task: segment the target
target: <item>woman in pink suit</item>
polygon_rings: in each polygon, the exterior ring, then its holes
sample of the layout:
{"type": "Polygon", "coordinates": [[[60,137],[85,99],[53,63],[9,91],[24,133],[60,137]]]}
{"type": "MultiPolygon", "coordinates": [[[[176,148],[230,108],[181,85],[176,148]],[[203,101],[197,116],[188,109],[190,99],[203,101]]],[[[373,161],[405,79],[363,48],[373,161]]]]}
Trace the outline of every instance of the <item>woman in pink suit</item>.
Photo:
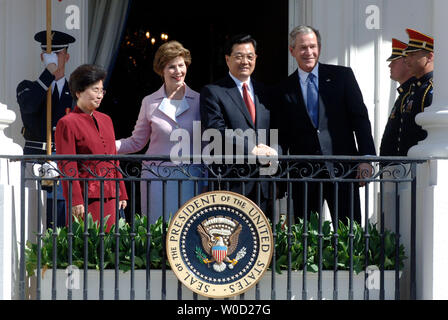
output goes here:
{"type": "MultiPolygon", "coordinates": [[[[192,151],[193,133],[193,121],[200,121],[199,106],[199,94],[188,87],[185,83],[187,69],[191,62],[191,53],[176,41],[169,41],[161,46],[157,51],[154,60],[154,71],[162,77],[164,83],[159,90],[143,99],[139,115],[131,137],[116,141],[117,152],[120,154],[133,153],[140,151],[150,140],[146,155],[156,155],[169,156],[177,141],[170,141],[170,136],[175,129],[184,129],[189,133],[190,141],[190,151],[192,151]]],[[[162,182],[156,180],[161,176],[166,176],[170,178],[185,178],[191,175],[202,176],[201,166],[186,166],[189,174],[185,175],[171,163],[150,161],[143,163],[142,178],[153,179],[148,190],[146,181],[141,181],[141,204],[142,214],[148,215],[150,223],[154,223],[163,213],[163,191],[162,182]],[[149,195],[149,208],[146,207],[149,195]],[[158,174],[153,175],[150,169],[158,174]]],[[[167,199],[165,208],[166,218],[175,214],[178,208],[178,181],[168,181],[166,188],[167,199]]],[[[190,181],[183,181],[182,186],[181,199],[182,203],[194,196],[194,183],[190,181]]],[[[198,185],[200,191],[203,185],[198,185]]]]}
{"type": "MultiPolygon", "coordinates": [[[[94,65],[82,65],[72,73],[69,82],[70,90],[77,104],[73,111],[59,120],[57,124],[55,135],[56,153],[68,155],[116,155],[114,127],[111,118],[107,115],[96,110],[100,105],[104,95],[103,82],[107,73],[102,69],[94,65]]],[[[57,164],[64,176],[78,178],[86,178],[105,177],[113,179],[123,177],[119,171],[119,161],[86,160],[81,162],[61,161],[57,164]]],[[[84,208],[84,183],[73,179],[72,186],[72,215],[80,219],[84,218],[86,212],[91,213],[95,222],[102,218],[100,208],[102,199],[100,195],[101,189],[100,181],[88,181],[88,209],[84,208]]],[[[104,208],[103,217],[109,216],[107,221],[106,232],[115,224],[116,210],[116,198],[119,197],[119,209],[125,209],[127,196],[123,180],[119,184],[119,191],[114,180],[104,181],[104,208]]],[[[69,193],[69,181],[62,181],[63,191],[68,207],[69,193]]]]}

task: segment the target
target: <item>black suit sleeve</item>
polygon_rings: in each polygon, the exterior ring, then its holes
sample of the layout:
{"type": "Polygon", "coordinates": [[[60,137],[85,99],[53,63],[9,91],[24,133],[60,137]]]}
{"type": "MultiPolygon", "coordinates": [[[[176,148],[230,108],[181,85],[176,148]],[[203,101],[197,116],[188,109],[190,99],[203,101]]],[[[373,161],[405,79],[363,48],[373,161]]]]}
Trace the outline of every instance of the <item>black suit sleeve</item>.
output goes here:
{"type": "Polygon", "coordinates": [[[218,97],[212,92],[208,86],[206,86],[201,90],[200,99],[200,114],[201,118],[202,126],[205,129],[213,128],[218,130],[223,133],[227,127],[225,119],[219,104],[220,103],[218,97]]]}
{"type": "MultiPolygon", "coordinates": [[[[269,87],[268,93],[269,99],[269,106],[271,119],[270,128],[277,130],[278,138],[278,155],[287,155],[289,151],[290,147],[290,143],[289,139],[291,136],[290,132],[292,123],[297,123],[297,119],[295,117],[291,117],[291,109],[288,109],[285,104],[285,99],[286,93],[285,91],[286,81],[283,82],[274,86],[269,87]]],[[[302,137],[298,135],[293,136],[296,142],[302,137]]]]}
{"type": "Polygon", "coordinates": [[[46,99],[47,90],[55,78],[46,68],[40,76],[38,80],[33,82],[26,80],[22,81],[17,87],[16,93],[17,95],[17,101],[20,107],[22,114],[27,114],[40,113],[44,110],[40,110],[42,106],[42,102],[46,99]]]}
{"type": "Polygon", "coordinates": [[[284,126],[282,126],[282,120],[284,121],[281,116],[285,113],[282,110],[282,104],[280,103],[281,99],[281,92],[279,84],[274,86],[269,86],[266,90],[266,94],[268,109],[270,112],[270,129],[276,130],[278,141],[278,154],[282,155],[286,154],[287,148],[285,144],[284,130],[284,126]]]}
{"type": "MultiPolygon", "coordinates": [[[[231,121],[230,116],[235,121],[237,111],[235,110],[236,106],[232,105],[226,105],[219,93],[224,94],[218,86],[206,86],[201,90],[200,101],[200,110],[202,130],[215,129],[219,131],[222,143],[221,146],[221,154],[230,154],[230,153],[225,150],[231,146],[233,149],[232,154],[241,154],[241,150],[245,156],[250,153],[249,152],[255,145],[256,140],[255,131],[253,136],[247,136],[241,133],[245,129],[239,126],[235,127],[231,125],[231,121]],[[232,135],[228,136],[231,131],[232,135]]],[[[215,149],[215,154],[217,154],[215,149]]]]}

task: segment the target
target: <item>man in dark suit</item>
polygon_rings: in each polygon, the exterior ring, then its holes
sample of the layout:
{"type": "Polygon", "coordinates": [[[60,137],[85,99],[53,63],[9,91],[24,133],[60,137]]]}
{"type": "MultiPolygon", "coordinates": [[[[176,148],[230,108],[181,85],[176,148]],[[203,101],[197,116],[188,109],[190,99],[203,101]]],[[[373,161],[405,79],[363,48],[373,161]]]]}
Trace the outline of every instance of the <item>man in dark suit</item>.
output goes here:
{"type": "MultiPolygon", "coordinates": [[[[319,63],[319,59],[321,47],[320,35],[317,29],[306,26],[299,26],[292,30],[289,41],[289,49],[291,54],[296,60],[299,66],[298,70],[289,76],[277,89],[277,104],[274,116],[274,128],[278,126],[280,144],[285,154],[296,155],[375,155],[375,148],[371,132],[371,127],[366,107],[363,102],[362,95],[352,70],[347,67],[319,63]]],[[[319,182],[308,183],[307,216],[311,211],[322,213],[322,204],[319,199],[327,200],[334,224],[336,209],[338,220],[346,221],[346,217],[350,217],[351,203],[353,203],[353,216],[356,221],[361,222],[358,183],[353,183],[353,197],[349,183],[338,183],[336,189],[334,183],[330,182],[323,183],[322,195],[319,190],[319,182]],[[337,191],[337,200],[334,192],[337,191]]],[[[356,171],[349,178],[369,177],[372,173],[372,169],[369,163],[356,164],[357,171],[349,163],[342,166],[335,164],[324,164],[328,170],[318,174],[316,178],[328,178],[330,174],[340,175],[340,169],[356,171]]],[[[294,183],[291,194],[294,202],[294,209],[296,217],[303,217],[305,203],[303,195],[304,183],[294,183]]],[[[305,171],[300,171],[300,177],[309,175],[305,171]]],[[[300,169],[311,169],[306,166],[300,169]]]]}
{"type": "MultiPolygon", "coordinates": [[[[267,94],[263,85],[251,78],[256,64],[256,41],[250,35],[242,34],[229,39],[225,47],[225,58],[229,71],[228,75],[215,83],[203,87],[200,97],[200,106],[201,120],[203,129],[215,129],[219,131],[222,142],[221,150],[214,150],[215,154],[240,155],[275,156],[278,152],[269,146],[270,112],[268,108],[267,94]],[[231,131],[234,135],[229,135],[229,131],[238,129],[242,131],[231,131]],[[260,134],[264,129],[265,133],[260,134]],[[229,145],[233,150],[229,150],[229,145]]],[[[232,191],[244,194],[253,200],[257,202],[257,190],[254,183],[247,183],[244,190],[240,182],[229,185],[232,191]]],[[[261,182],[260,204],[261,208],[265,212],[269,193],[268,182],[261,182]]],[[[246,173],[258,168],[255,166],[236,167],[250,169],[242,174],[242,178],[247,177],[246,173]]],[[[225,177],[238,177],[238,173],[234,171],[234,175],[225,177]]]]}
{"type": "MultiPolygon", "coordinates": [[[[69,44],[75,42],[75,38],[65,33],[57,31],[52,31],[52,44],[51,53],[47,55],[46,31],[42,31],[35,34],[34,39],[39,42],[42,50],[40,57],[45,67],[39,77],[36,81],[25,80],[19,83],[17,87],[17,99],[20,109],[23,124],[22,133],[25,139],[24,155],[35,155],[46,154],[46,145],[47,123],[46,117],[47,111],[47,92],[50,87],[52,91],[52,110],[51,119],[52,141],[54,141],[54,133],[58,120],[72,110],[73,106],[73,102],[65,75],[65,66],[69,59],[68,48],[69,44]]],[[[65,202],[62,196],[62,189],[59,185],[57,197],[57,226],[65,226],[65,202]]],[[[43,187],[47,190],[47,227],[52,227],[52,203],[53,199],[52,188],[43,187]]],[[[51,151],[54,152],[54,144],[51,151]]]]}

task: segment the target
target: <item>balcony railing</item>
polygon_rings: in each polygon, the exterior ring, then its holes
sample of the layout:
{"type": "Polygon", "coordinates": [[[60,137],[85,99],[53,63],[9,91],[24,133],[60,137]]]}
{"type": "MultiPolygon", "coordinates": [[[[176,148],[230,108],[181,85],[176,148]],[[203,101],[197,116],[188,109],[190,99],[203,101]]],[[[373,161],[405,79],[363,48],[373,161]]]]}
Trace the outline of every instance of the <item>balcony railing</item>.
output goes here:
{"type": "MultiPolygon", "coordinates": [[[[96,184],[100,187],[100,216],[97,242],[99,279],[99,299],[103,299],[105,294],[104,273],[108,267],[115,271],[115,300],[120,298],[119,277],[123,263],[120,259],[120,241],[128,241],[131,249],[128,266],[130,273],[130,299],[135,298],[135,273],[138,266],[146,270],[146,298],[151,299],[150,279],[154,271],[151,265],[151,244],[155,237],[148,214],[152,205],[151,193],[158,187],[161,191],[159,202],[161,233],[161,298],[165,300],[167,290],[166,227],[173,213],[169,208],[179,208],[185,200],[184,193],[191,192],[196,195],[213,190],[233,190],[249,197],[263,209],[270,220],[274,222],[272,228],[275,245],[271,265],[271,299],[279,296],[276,281],[279,276],[275,271],[283,268],[287,275],[286,286],[286,299],[293,299],[292,288],[294,282],[300,280],[302,299],[309,298],[309,274],[317,274],[317,299],[323,299],[323,271],[332,270],[332,299],[339,299],[341,295],[341,280],[339,275],[342,270],[348,271],[348,299],[354,299],[353,278],[361,270],[364,276],[363,299],[369,299],[369,269],[374,263],[379,276],[379,299],[385,299],[385,271],[394,271],[394,297],[415,299],[416,291],[416,167],[423,159],[387,157],[280,156],[277,160],[235,156],[223,158],[222,164],[210,163],[212,159],[185,158],[182,164],[174,165],[168,157],[87,155],[89,156],[32,156],[10,157],[12,161],[21,161],[21,186],[20,299],[42,299],[41,277],[49,265],[52,270],[52,299],[57,298],[56,274],[58,267],[75,265],[74,251],[81,241],[83,248],[83,299],[89,299],[88,288],[89,254],[89,242],[93,241],[86,222],[83,226],[82,239],[76,239],[71,201],[74,181],[78,181],[83,187],[84,206],[88,208],[89,185],[96,184]],[[58,184],[67,182],[69,193],[67,228],[49,231],[44,224],[44,189],[57,193],[58,184]],[[118,192],[120,181],[125,181],[128,197],[128,205],[124,213],[129,232],[125,236],[119,231],[120,213],[117,208],[111,236],[107,231],[104,219],[104,186],[110,182],[118,192]],[[326,203],[333,210],[331,223],[325,221],[325,206],[317,206],[315,212],[310,214],[309,190],[313,190],[320,204],[326,196],[325,185],[332,185],[333,203],[326,203]],[[35,252],[35,287],[30,293],[26,257],[31,257],[26,244],[33,243],[35,252]],[[404,205],[411,210],[405,212],[399,191],[404,186],[411,189],[410,203],[404,205]],[[67,248],[63,258],[57,255],[62,229],[66,238],[67,248]],[[107,241],[113,241],[113,263],[105,263],[107,241]],[[360,217],[356,217],[356,191],[360,181],[366,184],[360,188],[360,217]],[[137,224],[143,221],[143,248],[139,248],[137,224]],[[361,181],[359,175],[360,163],[369,163],[373,171],[371,175],[361,171],[361,181]],[[35,185],[37,197],[29,204],[27,187],[35,185]],[[66,163],[76,163],[80,174],[75,176],[74,171],[66,170],[66,163]],[[348,190],[348,203],[340,204],[338,194],[348,190]],[[26,225],[28,215],[37,215],[36,225],[26,225]],[[403,229],[409,230],[410,238],[407,244],[400,235],[403,229]],[[146,203],[140,204],[141,190],[146,190],[146,203]],[[268,201],[262,200],[266,184],[268,188],[268,201]],[[400,283],[401,272],[406,273],[406,284],[400,283]],[[59,163],[59,167],[50,164],[39,171],[40,164],[59,163]],[[47,241],[51,237],[50,253],[44,246],[47,241]],[[139,250],[144,250],[143,258],[135,257],[139,250]],[[50,171],[58,173],[57,177],[47,177],[50,171]],[[348,208],[349,212],[339,212],[338,208],[348,208]],[[43,254],[51,255],[51,262],[47,261],[43,254]],[[295,269],[302,269],[299,280],[295,269]]],[[[53,225],[57,225],[56,205],[53,201],[53,225]]],[[[261,299],[260,287],[258,283],[255,289],[255,299],[261,299]]],[[[67,299],[73,299],[73,288],[67,287],[67,299]]],[[[177,298],[182,300],[182,289],[179,281],[177,298]]],[[[246,299],[243,293],[239,299],[246,299]]],[[[192,298],[199,299],[195,293],[192,298]]]]}

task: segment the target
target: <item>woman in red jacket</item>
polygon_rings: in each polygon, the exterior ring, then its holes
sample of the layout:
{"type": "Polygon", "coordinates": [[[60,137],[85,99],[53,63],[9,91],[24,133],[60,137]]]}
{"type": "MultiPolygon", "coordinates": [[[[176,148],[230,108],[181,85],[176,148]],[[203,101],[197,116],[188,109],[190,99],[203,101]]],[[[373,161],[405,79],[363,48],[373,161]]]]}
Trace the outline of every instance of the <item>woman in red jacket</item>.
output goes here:
{"type": "MultiPolygon", "coordinates": [[[[77,102],[75,109],[69,114],[60,119],[57,124],[55,135],[56,153],[68,155],[116,155],[114,127],[111,118],[107,115],[96,110],[100,105],[105,93],[103,82],[107,73],[96,65],[82,65],[71,74],[69,82],[70,90],[73,97],[77,102]]],[[[90,213],[95,221],[99,221],[103,217],[108,217],[106,231],[109,231],[114,224],[117,211],[115,198],[119,197],[119,209],[125,209],[127,197],[124,182],[120,181],[118,191],[115,180],[104,180],[104,209],[102,216],[101,211],[101,180],[88,180],[88,209],[84,208],[84,181],[75,179],[71,182],[64,180],[62,184],[65,199],[69,204],[69,183],[72,183],[72,215],[80,219],[84,218],[86,212],[90,213]]],[[[78,178],[123,178],[119,170],[119,161],[86,160],[84,161],[60,161],[58,165],[63,177],[78,178]]]]}

